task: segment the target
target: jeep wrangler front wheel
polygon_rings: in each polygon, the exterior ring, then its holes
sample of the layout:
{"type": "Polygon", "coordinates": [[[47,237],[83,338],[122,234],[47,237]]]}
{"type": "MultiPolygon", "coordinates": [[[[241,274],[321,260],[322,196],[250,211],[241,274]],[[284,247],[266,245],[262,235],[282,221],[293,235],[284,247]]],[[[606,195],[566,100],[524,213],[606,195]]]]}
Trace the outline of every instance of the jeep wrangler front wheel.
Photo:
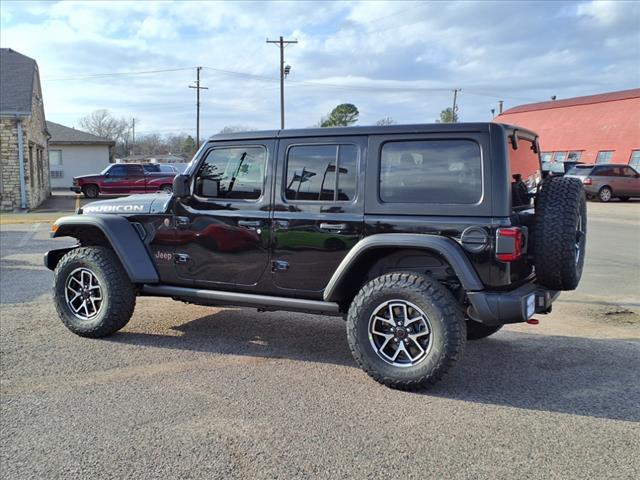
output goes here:
{"type": "Polygon", "coordinates": [[[466,327],[464,317],[455,299],[447,289],[434,279],[414,273],[392,273],[375,278],[364,286],[354,299],[350,307],[347,320],[347,332],[349,345],[358,364],[375,380],[390,387],[406,390],[414,390],[432,385],[439,381],[462,355],[466,338],[466,327]]]}
{"type": "Polygon", "coordinates": [[[132,316],[136,298],[134,288],[115,253],[108,247],[82,247],[72,250],[61,259],[54,272],[54,300],[57,312],[66,327],[78,336],[97,338],[110,335],[124,327],[132,316]]]}

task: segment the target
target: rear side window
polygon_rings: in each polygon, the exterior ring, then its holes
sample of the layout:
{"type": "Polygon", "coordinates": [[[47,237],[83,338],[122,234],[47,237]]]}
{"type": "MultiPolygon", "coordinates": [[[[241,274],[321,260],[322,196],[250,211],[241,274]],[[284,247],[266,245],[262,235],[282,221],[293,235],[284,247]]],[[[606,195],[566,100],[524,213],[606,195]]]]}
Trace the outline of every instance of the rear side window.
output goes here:
{"type": "Polygon", "coordinates": [[[567,175],[580,176],[588,176],[592,170],[594,168],[590,166],[584,167],[586,166],[574,166],[574,167],[570,169],[567,173],[567,175]]]}
{"type": "Polygon", "coordinates": [[[142,166],[138,165],[126,165],[126,167],[127,175],[132,176],[139,176],[143,175],[143,170],[142,166]]]}
{"type": "Polygon", "coordinates": [[[160,166],[156,164],[144,164],[143,167],[144,171],[148,173],[153,173],[160,172],[161,170],[160,166]]]}
{"type": "Polygon", "coordinates": [[[606,166],[608,167],[598,167],[593,171],[592,175],[599,176],[619,176],[619,168],[614,167],[610,167],[606,166]]]}
{"type": "Polygon", "coordinates": [[[393,203],[471,204],[479,202],[482,196],[482,164],[480,147],[474,140],[451,140],[400,141],[388,142],[383,145],[381,153],[380,199],[384,202],[393,203]]]}
{"type": "Polygon", "coordinates": [[[287,156],[287,172],[285,192],[285,199],[293,201],[322,201],[326,202],[341,201],[350,201],[355,199],[358,151],[357,146],[350,144],[340,144],[336,145],[299,145],[290,147],[287,156]]]}

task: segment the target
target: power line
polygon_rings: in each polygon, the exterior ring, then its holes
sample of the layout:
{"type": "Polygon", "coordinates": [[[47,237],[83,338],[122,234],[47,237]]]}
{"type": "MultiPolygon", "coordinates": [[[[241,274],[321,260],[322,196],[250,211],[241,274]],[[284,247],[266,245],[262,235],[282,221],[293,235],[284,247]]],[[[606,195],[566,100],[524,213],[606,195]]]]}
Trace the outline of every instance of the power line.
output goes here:
{"type": "Polygon", "coordinates": [[[44,79],[44,81],[57,81],[76,80],[96,78],[100,78],[118,76],[141,75],[181,71],[192,70],[198,67],[182,67],[180,68],[166,69],[142,71],[126,72],[114,72],[94,74],[84,74],[65,77],[56,77],[44,79]]]}
{"type": "MultiPolygon", "coordinates": [[[[335,84],[305,80],[294,80],[288,79],[289,86],[322,87],[355,91],[359,90],[373,92],[402,92],[406,93],[411,92],[448,92],[452,90],[450,87],[421,87],[395,86],[359,85],[353,85],[335,84]]],[[[77,80],[81,79],[102,78],[116,76],[136,75],[183,71],[196,69],[199,67],[184,67],[180,68],[130,72],[117,72],[88,75],[78,75],[70,77],[59,77],[46,80],[48,81],[77,80]]],[[[221,74],[263,81],[274,82],[280,81],[278,78],[245,72],[216,68],[217,67],[204,66],[203,68],[221,74]]],[[[473,88],[465,88],[465,92],[470,95],[487,97],[492,98],[509,98],[515,100],[530,102],[537,101],[532,99],[500,93],[493,93],[484,91],[480,91],[473,88]]]]}

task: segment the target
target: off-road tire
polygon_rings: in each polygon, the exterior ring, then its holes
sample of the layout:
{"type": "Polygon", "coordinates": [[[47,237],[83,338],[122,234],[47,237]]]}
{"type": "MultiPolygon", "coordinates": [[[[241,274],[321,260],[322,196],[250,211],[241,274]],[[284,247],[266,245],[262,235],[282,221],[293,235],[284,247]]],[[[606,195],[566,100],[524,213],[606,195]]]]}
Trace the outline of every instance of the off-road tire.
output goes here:
{"type": "Polygon", "coordinates": [[[375,278],[363,286],[351,303],[347,318],[347,337],[352,354],[361,368],[376,381],[392,388],[404,390],[415,390],[433,385],[443,378],[449,369],[462,357],[466,340],[466,326],[463,314],[452,294],[437,281],[429,277],[413,273],[391,273],[375,278]],[[414,366],[398,367],[384,361],[375,351],[369,340],[369,320],[375,309],[387,300],[405,300],[416,305],[428,316],[431,327],[432,343],[425,358],[414,366]]]}
{"type": "Polygon", "coordinates": [[[610,201],[613,197],[613,193],[610,187],[606,186],[604,186],[599,190],[598,195],[597,197],[600,202],[606,203],[610,201]]]}
{"type": "Polygon", "coordinates": [[[92,198],[90,199],[97,198],[99,195],[99,188],[97,185],[91,184],[83,187],[82,190],[83,193],[86,198],[92,198]]]}
{"type": "Polygon", "coordinates": [[[551,177],[544,181],[537,197],[535,226],[534,226],[535,270],[538,282],[551,290],[572,290],[576,288],[581,278],[585,255],[587,224],[586,201],[584,190],[580,180],[568,177],[551,177]]]}
{"type": "Polygon", "coordinates": [[[490,326],[471,320],[466,320],[467,334],[467,340],[477,340],[485,338],[490,336],[498,332],[504,325],[490,326]]]}
{"type": "Polygon", "coordinates": [[[135,307],[136,297],[134,287],[116,255],[110,248],[98,246],[80,247],[72,250],[61,258],[54,272],[54,303],[59,316],[66,327],[74,333],[82,337],[99,338],[113,334],[125,326],[131,318],[135,307]],[[65,296],[66,281],[69,275],[78,268],[86,268],[93,272],[99,281],[104,299],[97,315],[93,319],[83,320],[76,317],[67,303],[65,296]]]}

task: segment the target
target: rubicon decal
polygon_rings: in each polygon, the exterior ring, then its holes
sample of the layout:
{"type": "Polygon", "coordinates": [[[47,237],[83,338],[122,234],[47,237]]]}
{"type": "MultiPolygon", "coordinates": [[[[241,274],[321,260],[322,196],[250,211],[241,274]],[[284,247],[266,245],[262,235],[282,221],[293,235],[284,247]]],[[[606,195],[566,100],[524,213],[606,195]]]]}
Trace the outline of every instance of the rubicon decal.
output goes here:
{"type": "Polygon", "coordinates": [[[136,212],[144,212],[145,210],[144,205],[136,205],[127,204],[123,205],[106,205],[88,206],[84,208],[84,212],[91,213],[107,213],[111,212],[115,213],[136,212]]]}

